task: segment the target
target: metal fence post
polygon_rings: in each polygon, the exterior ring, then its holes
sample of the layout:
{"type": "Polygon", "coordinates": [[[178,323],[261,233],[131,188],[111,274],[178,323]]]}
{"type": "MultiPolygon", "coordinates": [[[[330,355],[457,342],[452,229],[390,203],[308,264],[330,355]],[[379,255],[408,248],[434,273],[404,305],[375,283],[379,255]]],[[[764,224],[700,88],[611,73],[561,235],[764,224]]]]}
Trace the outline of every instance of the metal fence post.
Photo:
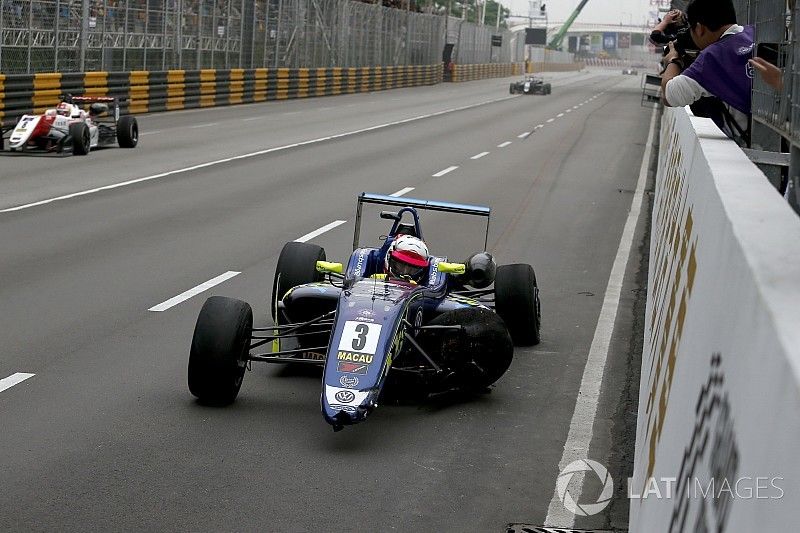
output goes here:
{"type": "Polygon", "coordinates": [[[277,68],[279,67],[279,47],[281,36],[282,24],[282,20],[283,0],[278,0],[278,7],[276,31],[275,46],[274,67],[277,68]]]}

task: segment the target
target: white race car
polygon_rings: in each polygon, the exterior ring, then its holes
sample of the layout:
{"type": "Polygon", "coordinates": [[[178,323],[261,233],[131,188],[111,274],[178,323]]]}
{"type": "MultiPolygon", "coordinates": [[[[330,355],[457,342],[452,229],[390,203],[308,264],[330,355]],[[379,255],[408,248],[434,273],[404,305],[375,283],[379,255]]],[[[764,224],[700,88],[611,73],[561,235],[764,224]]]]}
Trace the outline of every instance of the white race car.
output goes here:
{"type": "MultiPolygon", "coordinates": [[[[29,152],[29,151],[62,153],[65,149],[71,149],[72,153],[78,155],[85,155],[98,146],[118,145],[124,148],[134,148],[138,142],[138,125],[135,117],[128,115],[120,117],[119,99],[112,97],[80,97],[66,96],[56,108],[46,110],[42,115],[23,115],[8,136],[8,150],[29,152]],[[80,106],[89,106],[88,112],[80,106]]],[[[0,150],[4,149],[7,132],[0,130],[0,150]]]]}

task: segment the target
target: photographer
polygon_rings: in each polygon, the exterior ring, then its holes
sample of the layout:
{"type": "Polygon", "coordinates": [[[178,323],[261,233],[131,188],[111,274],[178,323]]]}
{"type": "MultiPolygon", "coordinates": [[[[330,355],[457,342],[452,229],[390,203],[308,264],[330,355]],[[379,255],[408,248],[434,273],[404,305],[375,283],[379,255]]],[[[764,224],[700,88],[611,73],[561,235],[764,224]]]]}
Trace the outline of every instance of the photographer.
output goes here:
{"type": "Polygon", "coordinates": [[[686,9],[686,17],[692,41],[701,52],[690,66],[685,51],[676,49],[675,42],[670,42],[668,51],[663,60],[666,66],[662,79],[662,103],[666,106],[689,106],[704,97],[715,96],[719,101],[711,101],[712,105],[704,105],[704,115],[711,117],[727,136],[744,146],[749,144],[749,130],[753,68],[748,62],[752,55],[754,44],[754,27],[737,25],[735,11],[731,0],[693,0],[686,9]]]}

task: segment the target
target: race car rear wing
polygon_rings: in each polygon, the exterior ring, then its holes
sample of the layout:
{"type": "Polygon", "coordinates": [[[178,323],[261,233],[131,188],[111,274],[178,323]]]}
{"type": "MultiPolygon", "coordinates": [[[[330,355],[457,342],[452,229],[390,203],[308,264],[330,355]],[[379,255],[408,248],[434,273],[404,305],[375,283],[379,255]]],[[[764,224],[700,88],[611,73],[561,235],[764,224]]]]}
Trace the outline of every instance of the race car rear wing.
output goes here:
{"type": "Polygon", "coordinates": [[[488,207],[432,200],[427,200],[362,192],[358,197],[353,246],[354,251],[358,247],[360,232],[362,209],[363,204],[373,204],[403,207],[411,207],[422,210],[438,211],[485,217],[486,221],[486,228],[484,244],[484,251],[488,244],[488,236],[491,208],[488,207]]]}

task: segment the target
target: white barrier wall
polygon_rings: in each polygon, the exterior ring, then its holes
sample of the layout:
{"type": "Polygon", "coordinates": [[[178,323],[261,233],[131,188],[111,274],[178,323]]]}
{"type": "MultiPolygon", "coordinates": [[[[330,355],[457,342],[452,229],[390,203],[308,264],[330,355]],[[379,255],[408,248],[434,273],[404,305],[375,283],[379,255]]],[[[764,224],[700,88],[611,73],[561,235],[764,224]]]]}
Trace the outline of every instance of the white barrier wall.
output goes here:
{"type": "Polygon", "coordinates": [[[707,119],[691,118],[684,108],[666,108],[662,121],[660,150],[652,226],[645,332],[633,477],[629,484],[631,532],[792,531],[800,530],[800,220],[750,160],[707,119]]]}

